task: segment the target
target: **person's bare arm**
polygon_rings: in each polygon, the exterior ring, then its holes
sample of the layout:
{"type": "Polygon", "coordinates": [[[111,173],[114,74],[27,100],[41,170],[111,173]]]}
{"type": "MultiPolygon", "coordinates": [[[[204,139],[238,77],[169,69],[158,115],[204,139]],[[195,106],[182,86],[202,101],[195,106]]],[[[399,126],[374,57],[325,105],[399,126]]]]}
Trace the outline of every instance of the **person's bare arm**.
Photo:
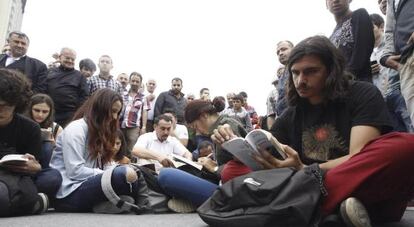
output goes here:
{"type": "Polygon", "coordinates": [[[145,134],[146,132],[146,127],[147,121],[148,111],[143,108],[142,113],[142,125],[140,131],[140,135],[145,134]]]}
{"type": "Polygon", "coordinates": [[[320,164],[320,168],[323,169],[328,170],[333,168],[341,164],[347,160],[354,155],[360,152],[365,145],[370,141],[380,136],[381,135],[380,130],[372,126],[367,126],[362,125],[358,126],[355,126],[351,128],[350,142],[349,153],[348,155],[341,157],[337,159],[331,160],[325,163],[320,164]]]}
{"type": "Polygon", "coordinates": [[[192,160],[193,157],[191,152],[187,150],[184,154],[183,156],[188,159],[191,160],[192,160]]]}
{"type": "Polygon", "coordinates": [[[187,147],[188,143],[188,139],[179,139],[179,140],[181,143],[182,144],[186,147],[187,147]]]}
{"type": "MultiPolygon", "coordinates": [[[[345,156],[332,160],[330,160],[325,163],[320,164],[320,169],[328,170],[333,168],[341,164],[346,161],[351,157],[356,154],[360,152],[365,145],[370,141],[380,136],[380,132],[377,128],[370,126],[364,126],[355,126],[351,128],[350,143],[350,147],[349,154],[345,156]]],[[[284,160],[279,160],[272,156],[266,151],[261,151],[263,156],[256,156],[254,157],[263,167],[267,169],[287,167],[293,167],[297,169],[301,169],[306,165],[303,165],[297,152],[288,146],[284,146],[284,150],[288,157],[284,160]]]]}
{"type": "Polygon", "coordinates": [[[173,163],[171,161],[166,155],[162,154],[159,152],[151,150],[141,147],[134,147],[131,154],[139,158],[152,160],[156,160],[161,163],[164,167],[174,167],[173,163]]]}

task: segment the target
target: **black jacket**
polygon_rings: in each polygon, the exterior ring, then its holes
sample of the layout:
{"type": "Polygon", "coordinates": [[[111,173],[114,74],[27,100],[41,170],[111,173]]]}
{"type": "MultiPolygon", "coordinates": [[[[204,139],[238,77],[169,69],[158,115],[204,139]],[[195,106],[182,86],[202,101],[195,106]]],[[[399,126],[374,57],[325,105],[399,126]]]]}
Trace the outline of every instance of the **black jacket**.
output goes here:
{"type": "Polygon", "coordinates": [[[5,67],[5,63],[7,58],[7,54],[0,54],[0,68],[14,69],[18,70],[27,76],[31,80],[32,84],[32,90],[36,93],[45,93],[46,89],[46,81],[47,67],[44,63],[37,59],[26,56],[23,57],[19,60],[5,67]]]}

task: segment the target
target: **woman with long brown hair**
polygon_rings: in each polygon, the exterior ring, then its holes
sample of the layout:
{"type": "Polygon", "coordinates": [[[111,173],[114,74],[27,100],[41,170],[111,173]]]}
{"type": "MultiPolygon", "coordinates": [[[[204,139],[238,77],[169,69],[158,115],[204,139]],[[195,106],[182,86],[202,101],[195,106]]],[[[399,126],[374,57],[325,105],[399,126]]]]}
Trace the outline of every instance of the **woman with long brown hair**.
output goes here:
{"type": "MultiPolygon", "coordinates": [[[[75,115],[74,119],[64,130],[57,140],[56,147],[51,160],[51,167],[59,170],[62,175],[63,181],[61,186],[56,196],[56,208],[58,211],[81,212],[91,212],[91,211],[103,213],[119,213],[123,211],[111,204],[106,198],[101,187],[101,180],[105,167],[110,164],[113,156],[113,149],[117,135],[116,133],[119,128],[119,115],[122,108],[122,97],[117,93],[109,89],[102,89],[95,92],[83,105],[75,115]]],[[[138,186],[137,175],[131,168],[124,166],[117,166],[112,175],[112,186],[117,194],[128,196],[123,199],[133,203],[131,195],[136,194],[138,186]]]]}

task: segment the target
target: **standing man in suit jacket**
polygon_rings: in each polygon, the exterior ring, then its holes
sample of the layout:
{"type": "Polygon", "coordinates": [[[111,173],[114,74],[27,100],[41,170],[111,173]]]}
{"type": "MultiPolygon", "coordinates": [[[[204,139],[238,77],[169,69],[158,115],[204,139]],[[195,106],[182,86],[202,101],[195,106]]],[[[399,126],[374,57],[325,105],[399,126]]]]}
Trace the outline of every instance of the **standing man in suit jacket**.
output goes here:
{"type": "Polygon", "coordinates": [[[14,31],[9,34],[7,41],[10,47],[10,51],[8,53],[0,55],[0,68],[5,68],[18,70],[27,76],[31,80],[32,84],[32,90],[36,93],[44,93],[46,89],[46,84],[45,82],[47,70],[47,66],[42,62],[34,58],[29,57],[26,55],[29,45],[29,39],[27,35],[20,32],[14,31]]]}

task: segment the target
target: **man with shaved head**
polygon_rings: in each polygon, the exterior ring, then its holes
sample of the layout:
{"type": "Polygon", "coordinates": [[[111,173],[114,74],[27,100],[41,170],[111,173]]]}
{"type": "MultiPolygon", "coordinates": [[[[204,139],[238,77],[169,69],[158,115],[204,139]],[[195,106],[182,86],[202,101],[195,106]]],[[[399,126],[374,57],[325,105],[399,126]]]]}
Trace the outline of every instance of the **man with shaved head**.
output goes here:
{"type": "Polygon", "coordinates": [[[64,47],[59,54],[60,67],[50,69],[47,76],[47,92],[53,100],[55,105],[55,121],[60,125],[64,126],[68,123],[79,106],[85,101],[88,96],[89,91],[87,85],[86,78],[81,75],[80,71],[74,69],[76,56],[76,52],[72,49],[64,47]]]}

